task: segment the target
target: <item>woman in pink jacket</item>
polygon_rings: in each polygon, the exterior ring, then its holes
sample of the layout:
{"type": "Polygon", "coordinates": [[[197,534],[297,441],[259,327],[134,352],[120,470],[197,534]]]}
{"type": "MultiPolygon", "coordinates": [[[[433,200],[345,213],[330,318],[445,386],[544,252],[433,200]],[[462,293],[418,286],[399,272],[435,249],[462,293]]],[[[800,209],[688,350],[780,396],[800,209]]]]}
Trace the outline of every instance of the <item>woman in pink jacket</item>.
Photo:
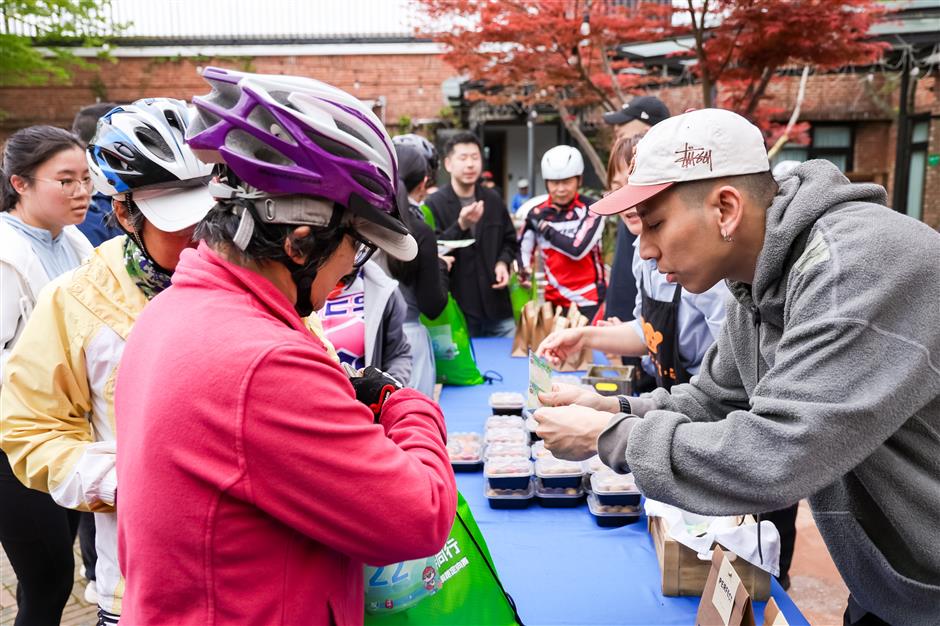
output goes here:
{"type": "Polygon", "coordinates": [[[311,79],[247,74],[208,67],[202,74],[214,89],[207,97],[193,99],[199,113],[187,140],[202,159],[225,164],[212,188],[219,202],[197,229],[200,247],[183,253],[170,289],[156,297],[140,317],[124,351],[116,388],[119,551],[126,587],[122,620],[132,624],[357,624],[363,621],[363,564],[381,565],[435,554],[445,542],[455,515],[456,487],[446,451],[444,418],[434,402],[371,367],[350,378],[301,319],[320,307],[340,278],[363,264],[377,247],[404,261],[414,257],[417,246],[395,213],[396,154],[379,120],[362,103],[342,91],[311,79]]]}

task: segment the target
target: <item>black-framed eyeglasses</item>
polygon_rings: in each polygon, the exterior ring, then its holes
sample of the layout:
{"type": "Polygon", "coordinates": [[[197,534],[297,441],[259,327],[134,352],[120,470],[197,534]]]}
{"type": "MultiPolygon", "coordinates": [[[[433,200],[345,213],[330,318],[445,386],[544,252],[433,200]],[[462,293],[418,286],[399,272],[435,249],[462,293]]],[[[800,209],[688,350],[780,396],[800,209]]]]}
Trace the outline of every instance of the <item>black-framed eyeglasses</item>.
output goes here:
{"type": "Polygon", "coordinates": [[[363,237],[358,232],[351,228],[347,228],[346,232],[357,241],[357,247],[353,263],[353,269],[357,270],[363,267],[377,250],[377,246],[363,237]]]}

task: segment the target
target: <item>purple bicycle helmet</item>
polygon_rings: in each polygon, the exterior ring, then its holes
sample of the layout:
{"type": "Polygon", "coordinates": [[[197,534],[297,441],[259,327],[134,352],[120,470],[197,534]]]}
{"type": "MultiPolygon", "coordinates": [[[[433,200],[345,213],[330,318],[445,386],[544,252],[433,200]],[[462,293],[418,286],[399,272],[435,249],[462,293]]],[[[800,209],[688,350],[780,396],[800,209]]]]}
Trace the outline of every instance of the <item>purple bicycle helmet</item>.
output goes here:
{"type": "MultiPolygon", "coordinates": [[[[314,79],[292,76],[255,74],[210,67],[201,74],[212,87],[210,95],[192,98],[198,114],[189,127],[186,140],[196,155],[206,162],[222,162],[242,181],[266,197],[299,196],[319,198],[336,204],[368,224],[362,233],[391,255],[409,261],[416,252],[416,245],[399,217],[395,196],[397,157],[390,138],[376,115],[359,100],[339,89],[314,79]]],[[[284,223],[288,219],[272,215],[263,221],[284,223]]],[[[295,210],[289,223],[305,223],[297,220],[295,210]]],[[[270,207],[286,206],[282,203],[269,203],[270,207]]]]}

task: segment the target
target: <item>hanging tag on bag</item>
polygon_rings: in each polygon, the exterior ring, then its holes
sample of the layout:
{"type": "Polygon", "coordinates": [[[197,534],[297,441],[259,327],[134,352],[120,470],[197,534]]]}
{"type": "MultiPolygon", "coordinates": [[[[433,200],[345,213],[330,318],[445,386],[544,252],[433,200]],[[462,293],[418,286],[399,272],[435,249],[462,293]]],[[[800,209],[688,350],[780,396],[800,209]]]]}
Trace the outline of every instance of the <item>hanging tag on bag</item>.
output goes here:
{"type": "Polygon", "coordinates": [[[696,626],[755,626],[754,617],[750,598],[745,586],[741,581],[728,556],[720,547],[716,546],[713,552],[711,569],[701,599],[696,619],[696,626]]]}

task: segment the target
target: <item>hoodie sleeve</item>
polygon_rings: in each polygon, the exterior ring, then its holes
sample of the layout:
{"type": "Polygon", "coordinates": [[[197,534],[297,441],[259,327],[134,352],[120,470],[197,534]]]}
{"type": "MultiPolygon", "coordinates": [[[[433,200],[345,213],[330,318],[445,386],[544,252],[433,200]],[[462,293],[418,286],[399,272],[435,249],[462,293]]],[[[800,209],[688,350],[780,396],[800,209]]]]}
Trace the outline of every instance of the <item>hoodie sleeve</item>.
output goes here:
{"type": "MultiPolygon", "coordinates": [[[[725,386],[734,379],[732,366],[723,364],[724,354],[731,354],[730,315],[717,345],[706,356],[702,374],[689,385],[674,387],[673,394],[653,393],[659,407],[634,424],[626,450],[626,460],[647,496],[702,513],[727,514],[776,510],[817,492],[860,464],[936,397],[940,382],[940,251],[935,236],[912,237],[912,229],[880,228],[877,242],[849,222],[836,232],[827,233],[820,229],[790,273],[787,288],[784,325],[781,338],[773,350],[769,369],[759,377],[751,392],[749,406],[735,408],[719,399],[734,397],[735,391],[725,386]],[[871,262],[871,258],[893,258],[892,268],[871,262]],[[902,274],[915,266],[921,272],[913,282],[902,274]]],[[[741,350],[754,350],[754,338],[738,330],[741,350]]]]}
{"type": "Polygon", "coordinates": [[[15,474],[27,487],[50,493],[59,505],[69,508],[100,511],[113,507],[116,487],[115,446],[113,441],[95,442],[89,417],[92,405],[82,345],[73,346],[74,337],[80,334],[70,327],[65,300],[68,296],[63,289],[51,285],[41,292],[35,308],[7,364],[0,396],[0,439],[15,474]]]}
{"type": "Polygon", "coordinates": [[[23,315],[22,305],[25,298],[22,287],[22,280],[18,272],[9,264],[5,262],[0,262],[0,351],[0,376],[2,376],[13,346],[14,340],[23,315]]]}
{"type": "Polygon", "coordinates": [[[245,395],[244,458],[253,502],[272,516],[306,536],[365,563],[379,565],[426,556],[437,552],[445,541],[453,523],[456,505],[456,486],[445,444],[445,423],[439,408],[430,399],[408,388],[394,393],[387,401],[376,425],[370,411],[355,399],[353,389],[343,373],[321,353],[293,345],[272,349],[253,369],[242,386],[252,392],[245,395]],[[283,393],[285,381],[309,393],[283,393]]]}

